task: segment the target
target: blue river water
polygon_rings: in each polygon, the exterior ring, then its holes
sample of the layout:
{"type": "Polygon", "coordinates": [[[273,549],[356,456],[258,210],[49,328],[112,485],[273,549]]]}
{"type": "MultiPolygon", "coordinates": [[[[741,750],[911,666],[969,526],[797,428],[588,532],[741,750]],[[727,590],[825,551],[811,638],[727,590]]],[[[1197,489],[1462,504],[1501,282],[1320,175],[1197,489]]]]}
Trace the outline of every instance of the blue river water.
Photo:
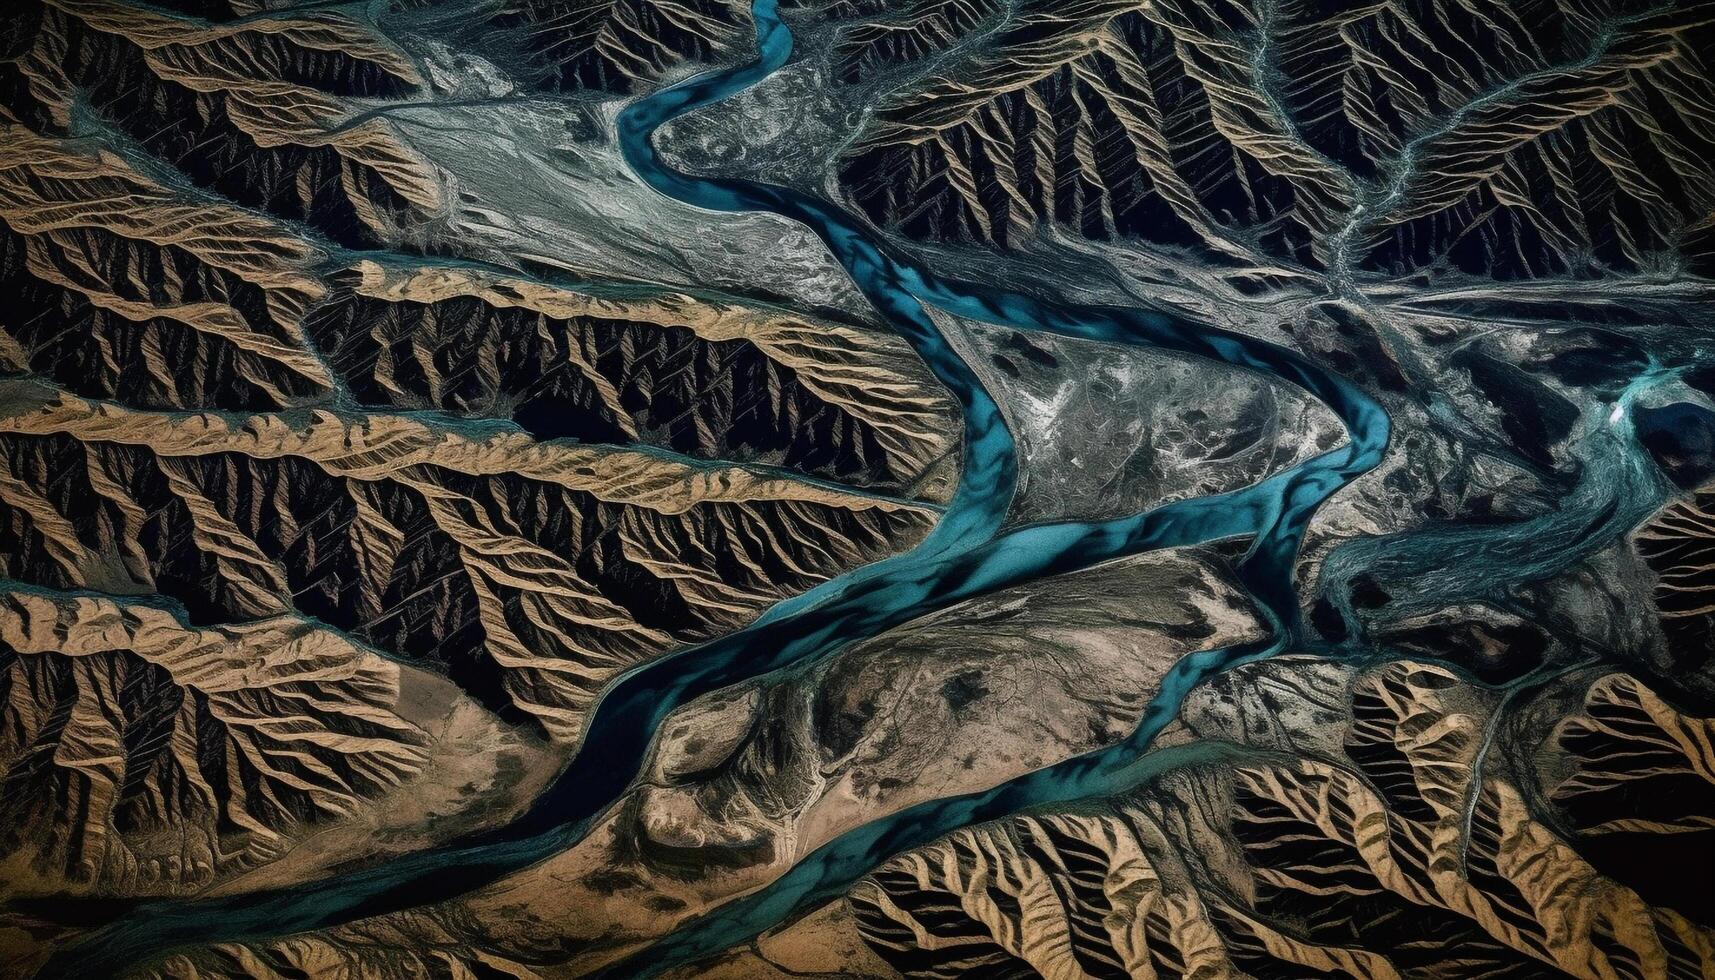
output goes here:
{"type": "Polygon", "coordinates": [[[772,0],[756,0],[753,9],[760,57],[748,65],[687,80],[625,107],[617,122],[624,158],[639,177],[667,196],[715,212],[767,211],[801,222],[817,233],[871,303],[916,351],[960,406],[964,416],[964,466],[955,496],[934,531],[913,551],[854,571],[777,605],[744,630],[637,667],[610,684],[588,719],[580,750],[550,788],[521,817],[506,826],[336,878],[246,896],[141,903],[51,959],[41,977],[100,977],[179,947],[270,938],[442,901],[482,886],[574,846],[640,773],[655,732],[670,712],[702,694],[816,658],[940,608],[990,591],[1150,550],[1242,537],[1252,542],[1238,575],[1273,632],[1268,640],[1187,655],[1166,675],[1135,730],[1123,741],[979,793],[929,802],[853,830],[818,849],[771,886],[705,914],[611,971],[616,976],[647,975],[744,940],[847,887],[889,856],[964,826],[1029,807],[1113,791],[1135,781],[1143,752],[1192,687],[1212,673],[1280,651],[1298,638],[1302,620],[1291,573],[1307,524],[1324,500],[1380,461],[1390,435],[1384,409],[1356,387],[1281,346],[1148,311],[1063,305],[999,288],[943,279],[887,246],[832,204],[783,188],[740,180],[698,178],[676,172],[659,161],[650,138],[667,121],[756,84],[788,61],[793,41],[772,0]],[[1015,449],[997,404],[927,315],[924,303],[982,322],[1195,355],[1297,385],[1330,406],[1350,436],[1343,445],[1241,491],[1185,500],[1121,519],[1036,525],[1000,534],[1017,480],[1015,449]]]}

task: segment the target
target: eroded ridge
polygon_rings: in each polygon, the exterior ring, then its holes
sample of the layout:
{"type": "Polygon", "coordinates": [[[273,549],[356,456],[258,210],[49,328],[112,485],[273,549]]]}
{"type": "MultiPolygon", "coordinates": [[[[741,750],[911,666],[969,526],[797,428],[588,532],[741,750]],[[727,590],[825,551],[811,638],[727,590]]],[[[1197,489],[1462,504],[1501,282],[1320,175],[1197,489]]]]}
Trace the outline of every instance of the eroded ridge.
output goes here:
{"type": "Polygon", "coordinates": [[[0,807],[11,816],[0,964],[45,976],[1002,976],[1701,977],[1715,968],[1715,932],[1691,869],[1712,860],[1708,548],[1715,419],[1709,352],[1711,13],[1701,2],[1066,3],[906,0],[733,4],[721,0],[321,3],[50,0],[0,28],[0,271],[19,311],[0,314],[0,807]]]}
{"type": "Polygon", "coordinates": [[[894,77],[842,157],[840,182],[851,201],[877,222],[917,239],[1014,245],[1049,227],[1094,239],[1133,238],[1206,250],[1256,266],[1287,259],[1335,273],[1410,271],[1442,263],[1482,276],[1533,278],[1609,268],[1659,271],[1663,261],[1708,271],[1711,199],[1708,50],[1711,16],[1700,4],[1546,4],[1528,11],[1506,4],[1378,4],[1346,9],[1264,2],[1014,4],[997,25],[969,4],[917,4],[845,31],[836,53],[842,74],[853,81],[882,70],[894,77]]]}
{"type": "MultiPolygon", "coordinates": [[[[0,318],[0,589],[10,613],[1,693],[9,890],[118,899],[277,887],[487,829],[517,814],[575,748],[594,696],[625,669],[741,627],[781,600],[917,543],[931,530],[958,474],[956,413],[907,346],[853,317],[617,278],[563,282],[542,268],[496,265],[447,234],[461,178],[415,142],[397,112],[469,102],[436,59],[395,39],[405,7],[123,4],[70,0],[26,5],[6,27],[0,87],[0,272],[11,304],[0,318]]],[[[594,27],[589,49],[620,65],[637,26],[674,20],[662,5],[637,4],[594,27]]],[[[661,70],[722,42],[713,35],[656,58],[661,70]]]]}
{"type": "MultiPolygon", "coordinates": [[[[1530,976],[1549,968],[1576,976],[1698,976],[1715,960],[1715,933],[1692,893],[1663,894],[1654,873],[1617,863],[1592,864],[1557,829],[1565,814],[1610,806],[1631,810],[1600,739],[1623,743],[1622,725],[1658,748],[1636,778],[1684,778],[1705,795],[1711,786],[1706,760],[1695,747],[1710,722],[1680,715],[1628,674],[1608,674],[1595,681],[1570,718],[1529,717],[1500,739],[1521,738],[1516,754],[1488,744],[1505,702],[1439,667],[1406,662],[1347,675],[1352,704],[1339,742],[1299,729],[1286,740],[1231,747],[1224,765],[1191,763],[1113,799],[972,829],[889,862],[852,893],[849,925],[890,964],[909,976],[971,977],[1022,972],[1128,976],[1159,971],[1252,976],[1293,969],[1353,978],[1434,975],[1530,976]],[[1546,791],[1553,802],[1540,817],[1531,806],[1546,791]]],[[[1238,689],[1253,698],[1269,668],[1248,668],[1238,689]]],[[[1273,675],[1293,684],[1287,667],[1273,675]]]]}
{"type": "Polygon", "coordinates": [[[309,826],[361,818],[392,793],[434,792],[422,770],[446,733],[431,730],[440,720],[402,702],[400,667],[301,616],[281,615],[237,626],[197,629],[161,609],[89,595],[15,589],[5,594],[0,640],[8,695],[5,796],[12,887],[31,892],[95,886],[107,891],[191,890],[281,856],[309,826]]]}

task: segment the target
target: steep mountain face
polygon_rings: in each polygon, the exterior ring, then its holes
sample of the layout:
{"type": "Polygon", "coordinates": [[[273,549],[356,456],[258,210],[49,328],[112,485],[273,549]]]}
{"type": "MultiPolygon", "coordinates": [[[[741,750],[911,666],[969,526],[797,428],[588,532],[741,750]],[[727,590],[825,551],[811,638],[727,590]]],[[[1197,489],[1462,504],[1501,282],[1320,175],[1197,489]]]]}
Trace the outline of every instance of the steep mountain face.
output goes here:
{"type": "MultiPolygon", "coordinates": [[[[630,666],[743,625],[776,601],[920,541],[957,475],[957,415],[933,378],[902,343],[867,324],[722,293],[619,280],[559,282],[536,267],[465,261],[445,228],[457,177],[412,147],[389,107],[451,95],[359,8],[176,9],[82,1],[28,5],[7,28],[0,163],[0,273],[9,302],[0,322],[0,560],[5,578],[0,654],[8,891],[131,896],[276,886],[497,824],[528,802],[577,743],[584,717],[605,683],[630,666]]],[[[574,20],[580,39],[556,67],[559,88],[624,90],[639,57],[667,68],[732,33],[639,41],[676,13],[643,3],[593,15],[582,7],[492,12],[495,38],[514,37],[506,17],[526,16],[538,41],[574,20]]]]}
{"type": "Polygon", "coordinates": [[[1715,4],[1693,0],[789,0],[39,0],[0,17],[0,795],[0,973],[22,977],[307,978],[666,976],[732,978],[1715,978],[1715,360],[1715,4]],[[1369,439],[1380,459],[1340,468],[1369,439]]]}
{"type": "Polygon", "coordinates": [[[644,777],[579,845],[458,901],[363,920],[341,928],[254,946],[233,944],[188,953],[162,964],[163,975],[243,976],[259,961],[282,973],[334,967],[362,975],[426,971],[425,950],[475,971],[484,963],[516,971],[538,963],[572,976],[595,970],[666,935],[710,904],[766,883],[823,843],[852,828],[937,797],[970,790],[1106,744],[1130,728],[1173,661],[1204,645],[1242,641],[1261,632],[1245,601],[1209,554],[1163,553],[1117,563],[1042,589],[1005,590],[854,645],[828,664],[794,675],[728,689],[668,717],[644,777]]]}
{"type": "MultiPolygon", "coordinates": [[[[1347,677],[1349,713],[1335,745],[1322,733],[1299,730],[1285,743],[1232,746],[1226,765],[1190,764],[1122,798],[961,832],[930,848],[894,858],[851,895],[852,914],[862,938],[895,968],[911,976],[1315,975],[1366,978],[1431,974],[1481,976],[1698,976],[1715,952],[1707,905],[1635,861],[1594,864],[1577,850],[1584,837],[1622,831],[1670,835],[1707,821],[1659,816],[1602,820],[1595,814],[1632,811],[1633,781],[1685,781],[1683,789],[1708,797],[1715,784],[1696,746],[1712,723],[1680,715],[1631,675],[1609,674],[1542,692],[1572,710],[1556,724],[1527,708],[1508,718],[1511,705],[1435,666],[1402,662],[1347,677]]],[[[1657,836],[1660,857],[1697,862],[1700,846],[1675,836],[1657,836]]],[[[1311,678],[1257,670],[1237,683],[1238,693],[1265,677],[1285,687],[1311,678]]]]}
{"type": "Polygon", "coordinates": [[[591,3],[562,0],[535,0],[498,11],[487,23],[502,28],[521,28],[526,63],[540,68],[540,85],[557,90],[590,89],[623,94],[651,84],[686,60],[703,60],[740,42],[747,26],[748,5],[732,0],[603,0],[591,3]]]}
{"type": "Polygon", "coordinates": [[[395,838],[385,849],[421,846],[430,821],[471,828],[487,817],[484,807],[514,808],[549,775],[547,754],[439,677],[392,661],[317,622],[292,613],[198,629],[158,606],[13,586],[6,595],[3,625],[6,747],[5,807],[9,895],[92,890],[111,895],[184,892],[233,881],[252,869],[283,861],[301,875],[376,849],[376,838],[395,838]]]}
{"type": "Polygon", "coordinates": [[[1711,524],[1709,508],[1715,499],[1706,491],[1664,509],[1638,532],[1638,547],[1657,577],[1653,596],[1666,638],[1667,654],[1674,669],[1696,675],[1708,668],[1715,643],[1712,638],[1711,614],[1715,611],[1707,596],[1715,584],[1710,574],[1709,549],[1715,545],[1715,524],[1711,524]]]}
{"type": "Polygon", "coordinates": [[[1048,226],[1089,239],[1141,238],[1251,263],[1286,260],[1338,275],[1369,271],[1399,274],[1436,266],[1509,279],[1588,274],[1594,268],[1709,271],[1711,186],[1706,53],[1713,39],[1710,12],[1697,5],[1562,2],[1515,4],[1191,2],[987,5],[930,1],[894,7],[841,39],[835,69],[849,81],[889,78],[882,97],[842,155],[839,174],[845,193],[874,220],[913,238],[1007,245],[1048,226]]]}

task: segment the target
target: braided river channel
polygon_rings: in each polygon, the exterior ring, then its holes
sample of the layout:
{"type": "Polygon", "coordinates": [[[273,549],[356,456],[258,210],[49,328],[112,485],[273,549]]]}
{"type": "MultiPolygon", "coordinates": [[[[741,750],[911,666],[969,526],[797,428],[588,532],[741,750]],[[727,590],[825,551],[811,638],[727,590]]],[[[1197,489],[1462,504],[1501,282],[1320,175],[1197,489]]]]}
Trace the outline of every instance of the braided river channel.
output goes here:
{"type": "Polygon", "coordinates": [[[1144,310],[1063,305],[987,285],[943,279],[890,247],[834,205],[784,188],[736,179],[694,177],[671,169],[656,156],[651,137],[666,122],[755,85],[787,63],[794,43],[772,0],[754,0],[758,55],[752,63],[695,77],[626,106],[617,120],[624,158],[637,176],[668,197],[714,212],[769,212],[803,223],[819,236],[865,296],[927,364],[964,412],[964,466],[955,497],[934,531],[911,552],[860,568],[777,605],[743,630],[636,667],[610,684],[587,720],[579,753],[521,817],[499,828],[327,880],[242,896],[143,902],[56,956],[43,977],[103,977],[176,948],[219,942],[260,940],[443,901],[496,881],[575,845],[641,772],[657,729],[670,712],[703,694],[817,658],[936,610],[994,590],[1152,550],[1234,538],[1250,542],[1237,573],[1271,632],[1266,640],[1189,654],[1169,671],[1135,729],[1124,740],[976,793],[926,802],[849,831],[818,848],[766,888],[713,909],[605,972],[616,977],[646,976],[724,950],[839,894],[889,857],[965,826],[1034,807],[1123,790],[1138,780],[1149,744],[1194,686],[1214,673],[1285,650],[1300,638],[1301,614],[1291,574],[1306,527],[1321,503],[1382,460],[1391,425],[1382,407],[1356,387],[1283,346],[1144,310]],[[996,403],[929,317],[924,304],[970,319],[1007,327],[1193,355],[1296,385],[1325,403],[1343,421],[1348,437],[1342,445],[1242,490],[1180,501],[1116,520],[1040,524],[1001,532],[1018,476],[1014,444],[996,403]]]}

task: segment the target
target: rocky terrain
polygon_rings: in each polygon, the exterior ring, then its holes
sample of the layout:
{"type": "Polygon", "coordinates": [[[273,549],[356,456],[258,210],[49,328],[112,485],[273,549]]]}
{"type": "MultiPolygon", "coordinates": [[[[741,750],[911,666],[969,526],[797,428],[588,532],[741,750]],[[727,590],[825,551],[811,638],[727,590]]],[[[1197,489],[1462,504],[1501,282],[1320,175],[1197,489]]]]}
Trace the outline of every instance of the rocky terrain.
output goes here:
{"type": "Polygon", "coordinates": [[[780,42],[767,0],[27,0],[0,22],[0,829],[0,975],[193,978],[616,977],[1270,978],[1715,978],[1715,148],[1715,5],[1701,0],[787,0],[790,58],[642,131],[687,191],[650,176],[624,117],[703,70],[738,70],[780,42]],[[1214,353],[1017,314],[1028,302],[1079,314],[1131,310],[1209,340],[1214,353]],[[1207,500],[1256,518],[1155,544],[1129,523],[1207,500]],[[1375,406],[1380,460],[1326,485],[1319,465],[1366,439],[1352,405],[1375,406]],[[1344,405],[1311,393],[1318,376],[1352,387],[1344,405]],[[1290,530],[1302,485],[1326,491],[1290,530]],[[783,194],[850,223],[810,222],[783,194]]]}

